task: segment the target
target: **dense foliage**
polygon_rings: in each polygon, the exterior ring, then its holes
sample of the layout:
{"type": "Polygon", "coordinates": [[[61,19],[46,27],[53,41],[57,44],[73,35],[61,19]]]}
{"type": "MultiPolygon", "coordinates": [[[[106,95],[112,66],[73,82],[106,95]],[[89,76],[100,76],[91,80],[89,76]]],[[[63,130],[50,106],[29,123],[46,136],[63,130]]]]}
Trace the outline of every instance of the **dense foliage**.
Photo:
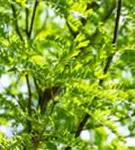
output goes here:
{"type": "Polygon", "coordinates": [[[131,150],[135,149],[128,141],[134,139],[135,133],[134,126],[135,128],[135,81],[134,77],[135,73],[135,20],[135,0],[128,1],[116,0],[0,0],[0,107],[0,149],[5,150],[77,150],[131,150]],[[5,127],[8,132],[4,133],[3,128],[5,127]],[[9,136],[9,129],[11,132],[9,136]]]}

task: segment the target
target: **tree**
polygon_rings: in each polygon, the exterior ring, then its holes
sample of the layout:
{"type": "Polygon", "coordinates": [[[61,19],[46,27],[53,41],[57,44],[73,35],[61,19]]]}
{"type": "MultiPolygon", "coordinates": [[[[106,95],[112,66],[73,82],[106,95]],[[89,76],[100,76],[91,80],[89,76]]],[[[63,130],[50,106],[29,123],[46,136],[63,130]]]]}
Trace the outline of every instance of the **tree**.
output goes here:
{"type": "Polygon", "coordinates": [[[135,50],[134,34],[135,1],[109,0],[38,0],[0,0],[0,7],[0,75],[1,79],[0,92],[0,124],[12,130],[12,137],[7,137],[1,130],[0,135],[0,145],[1,149],[22,150],[48,150],[71,150],[69,149],[78,150],[93,150],[97,149],[104,150],[131,150],[135,148],[131,145],[127,145],[127,140],[135,137],[134,124],[135,108],[134,103],[135,99],[134,94],[135,82],[134,78],[135,72],[134,68],[135,64],[134,62],[135,50]],[[82,134],[89,135],[89,139],[83,139],[82,134]],[[125,133],[120,132],[120,129],[125,129],[125,133]]]}

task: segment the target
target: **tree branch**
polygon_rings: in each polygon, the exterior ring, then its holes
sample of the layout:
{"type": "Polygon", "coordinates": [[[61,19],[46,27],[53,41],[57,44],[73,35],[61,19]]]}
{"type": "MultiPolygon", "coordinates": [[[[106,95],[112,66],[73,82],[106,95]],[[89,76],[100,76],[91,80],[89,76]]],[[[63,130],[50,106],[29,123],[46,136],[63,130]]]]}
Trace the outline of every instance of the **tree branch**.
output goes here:
{"type": "MultiPolygon", "coordinates": [[[[35,16],[38,3],[38,0],[35,0],[35,2],[32,15],[30,26],[30,30],[29,27],[29,11],[27,7],[26,6],[25,12],[26,16],[25,21],[26,29],[25,30],[27,35],[30,40],[31,36],[31,35],[33,27],[35,16]]],[[[28,89],[29,99],[28,100],[28,104],[27,109],[28,107],[28,113],[30,117],[32,113],[31,105],[32,107],[32,95],[30,83],[28,74],[24,77],[26,77],[26,81],[28,89]]],[[[26,4],[28,4],[28,0],[26,2],[26,4]]]]}
{"type": "MultiPolygon", "coordinates": [[[[119,26],[120,15],[122,6],[122,0],[118,0],[117,11],[115,23],[115,25],[113,37],[112,43],[115,47],[117,43],[118,30],[119,26]]],[[[104,73],[105,75],[110,67],[113,57],[115,53],[112,54],[112,55],[107,58],[107,61],[103,71],[103,75],[104,73]]],[[[99,85],[101,85],[102,84],[104,80],[102,79],[99,80],[99,85]]]]}
{"type": "MultiPolygon", "coordinates": [[[[118,29],[119,25],[120,14],[122,5],[122,0],[118,0],[117,13],[115,23],[114,35],[113,39],[112,44],[116,44],[117,40],[118,29]]],[[[84,118],[83,119],[80,123],[77,130],[76,131],[75,135],[76,135],[77,138],[80,134],[83,128],[87,122],[89,118],[89,114],[85,114],[84,118]]],[[[106,74],[110,66],[113,56],[114,55],[110,56],[109,56],[105,67],[104,70],[104,74],[106,74]]],[[[99,85],[101,85],[103,81],[103,79],[101,80],[100,78],[99,83],[99,85]]]]}
{"type": "MultiPolygon", "coordinates": [[[[28,95],[29,95],[28,99],[28,103],[27,107],[28,111],[28,115],[31,116],[32,112],[31,106],[32,104],[32,94],[31,90],[30,83],[28,75],[25,76],[28,89],[28,95]]],[[[24,42],[23,36],[22,35],[20,31],[17,19],[17,15],[16,10],[14,4],[11,3],[11,7],[15,21],[16,31],[21,41],[24,42]]],[[[31,124],[31,123],[28,119],[28,131],[31,132],[31,127],[32,129],[31,124]]]]}
{"type": "Polygon", "coordinates": [[[28,0],[26,0],[26,4],[25,13],[25,30],[27,35],[28,35],[29,27],[29,10],[27,6],[28,4],[28,0]]]}
{"type": "MultiPolygon", "coordinates": [[[[27,107],[29,116],[31,117],[32,113],[32,107],[31,109],[32,103],[32,95],[30,83],[28,74],[25,76],[28,90],[28,95],[29,95],[28,99],[28,103],[27,107]]],[[[32,122],[28,121],[29,128],[29,132],[31,132],[31,123],[32,122]]]]}
{"type": "Polygon", "coordinates": [[[83,119],[80,123],[75,134],[75,137],[77,137],[81,134],[80,133],[83,129],[83,128],[87,122],[90,116],[88,113],[86,114],[85,115],[83,119]]]}
{"type": "Polygon", "coordinates": [[[28,108],[27,106],[29,115],[30,117],[32,112],[31,106],[32,104],[32,95],[30,83],[29,79],[28,74],[24,77],[26,77],[26,81],[27,85],[29,98],[28,103],[28,108]]]}
{"type": "Polygon", "coordinates": [[[13,14],[14,20],[16,31],[21,41],[24,41],[23,37],[20,31],[17,19],[17,15],[15,7],[13,3],[11,3],[11,7],[13,14]]]}
{"type": "Polygon", "coordinates": [[[30,27],[28,34],[29,39],[31,36],[32,31],[34,23],[35,16],[38,4],[38,2],[40,1],[36,0],[35,1],[34,7],[31,20],[30,27]]]}

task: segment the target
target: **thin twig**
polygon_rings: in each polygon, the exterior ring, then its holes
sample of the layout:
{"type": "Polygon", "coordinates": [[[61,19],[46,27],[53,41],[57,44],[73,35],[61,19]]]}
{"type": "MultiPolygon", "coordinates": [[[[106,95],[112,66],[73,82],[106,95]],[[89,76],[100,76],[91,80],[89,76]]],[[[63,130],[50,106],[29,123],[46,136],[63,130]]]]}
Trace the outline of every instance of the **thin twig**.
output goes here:
{"type": "MultiPolygon", "coordinates": [[[[28,74],[26,75],[25,76],[28,90],[28,96],[29,94],[28,99],[28,104],[27,102],[28,106],[27,104],[28,114],[30,118],[32,114],[32,107],[31,109],[32,103],[32,95],[30,83],[28,74]]],[[[28,120],[28,132],[31,132],[32,128],[31,122],[32,121],[28,120]]]]}
{"type": "Polygon", "coordinates": [[[24,41],[23,37],[20,31],[17,19],[17,15],[16,10],[14,4],[11,3],[11,7],[13,14],[14,20],[16,31],[21,41],[24,41]]]}
{"type": "Polygon", "coordinates": [[[33,11],[31,20],[30,27],[28,34],[28,37],[31,38],[31,35],[34,23],[35,16],[38,4],[38,0],[35,0],[34,8],[33,11]]]}
{"type": "Polygon", "coordinates": [[[85,115],[83,119],[80,123],[75,134],[75,137],[77,137],[81,134],[80,133],[87,122],[90,116],[88,113],[86,114],[85,115]]]}
{"type": "Polygon", "coordinates": [[[30,83],[28,74],[24,77],[26,77],[26,81],[28,90],[29,99],[28,100],[28,104],[27,109],[28,107],[28,113],[30,117],[32,113],[31,104],[32,106],[32,95],[30,83]]]}
{"type": "MultiPolygon", "coordinates": [[[[120,15],[122,6],[122,0],[118,0],[117,11],[116,20],[115,21],[115,25],[113,37],[112,43],[115,47],[117,43],[118,30],[119,26],[120,15]]],[[[107,61],[103,71],[103,74],[106,74],[108,70],[109,69],[113,58],[115,53],[112,54],[112,55],[107,58],[107,61]]],[[[99,85],[101,85],[102,84],[104,80],[102,79],[99,80],[99,85]]]]}
{"type": "Polygon", "coordinates": [[[29,10],[27,4],[28,6],[28,0],[26,0],[26,4],[25,8],[26,6],[25,11],[25,30],[27,35],[28,35],[29,27],[29,10]]]}

